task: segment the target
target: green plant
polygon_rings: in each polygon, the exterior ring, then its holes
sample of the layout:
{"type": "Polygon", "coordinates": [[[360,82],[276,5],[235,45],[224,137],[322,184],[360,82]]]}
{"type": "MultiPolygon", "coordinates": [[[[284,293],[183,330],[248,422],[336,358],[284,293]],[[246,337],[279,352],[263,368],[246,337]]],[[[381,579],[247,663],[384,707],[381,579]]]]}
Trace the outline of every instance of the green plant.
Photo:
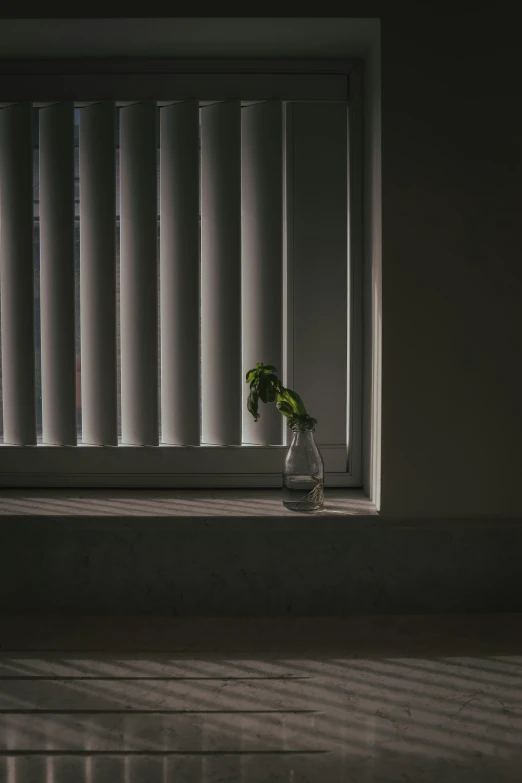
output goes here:
{"type": "Polygon", "coordinates": [[[276,402],[276,407],[288,420],[288,426],[292,428],[297,426],[301,429],[312,429],[318,421],[307,414],[303,401],[297,392],[283,386],[279,378],[274,374],[278,371],[274,366],[257,363],[255,368],[246,373],[246,382],[250,384],[250,391],[247,401],[247,407],[256,422],[260,418],[259,409],[259,399],[264,403],[276,402]]]}

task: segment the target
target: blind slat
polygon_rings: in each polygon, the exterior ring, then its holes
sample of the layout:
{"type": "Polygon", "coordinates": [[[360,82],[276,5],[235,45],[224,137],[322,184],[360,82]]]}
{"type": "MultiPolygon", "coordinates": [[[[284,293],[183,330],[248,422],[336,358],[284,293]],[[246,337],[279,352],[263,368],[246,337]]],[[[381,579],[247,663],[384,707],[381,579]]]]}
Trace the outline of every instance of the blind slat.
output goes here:
{"type": "Polygon", "coordinates": [[[115,217],[116,213],[115,170],[115,103],[105,102],[82,108],[80,112],[80,251],[81,341],[82,439],[85,444],[117,446],[116,310],[115,217]]]}
{"type": "Polygon", "coordinates": [[[160,276],[161,318],[161,361],[162,439],[164,443],[184,445],[200,445],[200,267],[199,244],[199,105],[195,100],[163,107],[160,111],[160,276]]]}
{"type": "Polygon", "coordinates": [[[223,445],[239,445],[241,441],[241,153],[240,101],[228,101],[206,106],[201,111],[201,371],[202,439],[204,443],[223,445]]]}
{"type": "MultiPolygon", "coordinates": [[[[196,99],[164,106],[160,113],[160,248],[162,442],[177,445],[281,445],[284,423],[274,406],[260,406],[261,420],[255,423],[247,411],[245,373],[258,361],[274,364],[284,376],[283,294],[286,286],[292,299],[288,322],[293,367],[286,382],[299,390],[311,415],[317,416],[319,443],[341,444],[347,426],[348,292],[347,111],[343,102],[289,104],[287,132],[283,140],[283,105],[278,99],[242,107],[239,100],[222,101],[200,108],[196,99]],[[293,261],[288,280],[283,279],[284,206],[291,239],[293,261]],[[285,156],[288,195],[283,196],[285,156]],[[330,393],[325,397],[322,385],[326,377],[330,393]]],[[[158,446],[158,301],[157,102],[145,101],[120,108],[120,302],[122,443],[158,446]]],[[[80,166],[82,370],[83,441],[98,445],[117,445],[116,334],[116,186],[115,103],[111,101],[81,108],[80,166]]],[[[76,445],[76,399],[74,229],[74,104],[61,102],[39,109],[40,179],[39,183],[43,442],[54,445],[76,445]]],[[[3,398],[5,442],[27,446],[36,443],[32,180],[32,105],[20,104],[0,109],[0,220],[3,398]]]]}
{"type": "Polygon", "coordinates": [[[153,100],[127,106],[120,109],[120,282],[121,364],[121,399],[122,443],[138,445],[158,445],[158,308],[157,263],[157,179],[156,104],[153,100]]]}
{"type": "Polygon", "coordinates": [[[295,104],[286,108],[292,115],[287,142],[289,146],[288,164],[291,168],[292,187],[287,219],[292,231],[294,270],[291,284],[293,295],[293,384],[304,400],[308,413],[317,419],[317,439],[320,444],[339,444],[346,441],[347,419],[348,241],[347,103],[324,103],[319,104],[309,103],[295,104]]]}
{"type": "Polygon", "coordinates": [[[0,109],[0,235],[2,376],[4,443],[20,445],[36,445],[35,399],[35,369],[33,238],[33,173],[32,150],[32,106],[28,102],[0,109]]]}
{"type": "Polygon", "coordinates": [[[242,336],[243,443],[265,445],[282,443],[282,417],[274,405],[265,405],[260,401],[260,419],[256,423],[245,407],[249,388],[244,381],[246,372],[259,362],[275,365],[282,378],[282,308],[283,218],[282,104],[279,100],[245,107],[241,110],[242,186],[242,336]]]}
{"type": "Polygon", "coordinates": [[[75,305],[74,230],[74,109],[72,103],[60,103],[39,110],[40,140],[40,274],[42,382],[42,419],[44,444],[76,445],[75,305]]]}

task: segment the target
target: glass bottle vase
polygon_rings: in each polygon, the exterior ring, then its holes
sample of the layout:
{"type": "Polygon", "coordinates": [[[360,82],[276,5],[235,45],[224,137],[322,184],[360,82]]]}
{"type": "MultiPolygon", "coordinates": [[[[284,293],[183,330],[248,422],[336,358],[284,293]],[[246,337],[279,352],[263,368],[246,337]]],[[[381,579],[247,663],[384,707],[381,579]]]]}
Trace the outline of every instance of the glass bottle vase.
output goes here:
{"type": "Polygon", "coordinates": [[[324,504],[324,466],[322,458],[314,439],[314,427],[296,424],[292,428],[292,440],[285,457],[283,472],[283,505],[290,510],[304,512],[320,510],[324,504]]]}

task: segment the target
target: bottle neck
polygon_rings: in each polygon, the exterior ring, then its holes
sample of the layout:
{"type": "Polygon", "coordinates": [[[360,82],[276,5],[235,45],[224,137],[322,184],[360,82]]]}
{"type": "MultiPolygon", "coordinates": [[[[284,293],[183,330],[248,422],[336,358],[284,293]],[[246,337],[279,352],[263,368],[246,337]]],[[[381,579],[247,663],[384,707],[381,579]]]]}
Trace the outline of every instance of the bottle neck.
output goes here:
{"type": "Polygon", "coordinates": [[[303,429],[296,427],[291,429],[293,434],[292,441],[293,444],[302,443],[311,443],[315,442],[313,429],[303,429]]]}

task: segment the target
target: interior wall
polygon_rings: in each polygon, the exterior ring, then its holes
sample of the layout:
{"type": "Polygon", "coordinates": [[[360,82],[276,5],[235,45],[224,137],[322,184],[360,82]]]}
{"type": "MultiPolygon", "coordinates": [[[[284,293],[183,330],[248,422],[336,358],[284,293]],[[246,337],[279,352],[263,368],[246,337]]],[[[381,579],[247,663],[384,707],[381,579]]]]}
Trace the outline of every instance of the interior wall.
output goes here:
{"type": "MultiPolygon", "coordinates": [[[[506,515],[522,514],[519,479],[522,474],[521,423],[521,362],[522,309],[520,305],[522,138],[518,28],[513,18],[482,14],[442,17],[424,13],[416,18],[383,6],[381,17],[383,241],[382,248],[382,437],[369,456],[375,478],[382,449],[382,515],[396,517],[506,515]]],[[[247,47],[252,55],[266,53],[306,54],[301,41],[305,23],[312,23],[316,32],[312,55],[334,56],[352,53],[370,20],[329,19],[256,20],[254,43],[227,52],[238,55],[247,47]]],[[[26,54],[43,43],[63,54],[84,54],[82,43],[63,36],[61,44],[38,19],[30,36],[0,30],[1,55],[26,54]]],[[[240,19],[208,23],[197,45],[223,49],[223,30],[232,23],[236,34],[246,31],[240,19]]],[[[378,10],[368,2],[358,4],[358,15],[378,16],[378,10]]],[[[378,396],[372,424],[379,425],[378,396]]],[[[107,35],[104,46],[123,43],[107,35]]],[[[148,37],[143,35],[132,44],[139,49],[148,37]]],[[[374,371],[373,388],[379,393],[379,379],[374,371]]]]}
{"type": "Polygon", "coordinates": [[[521,573],[522,529],[519,523],[491,518],[470,523],[459,519],[398,521],[375,516],[303,518],[115,516],[103,517],[43,515],[35,518],[28,515],[0,516],[0,615],[48,615],[277,616],[334,616],[362,613],[390,614],[415,613],[522,612],[522,577],[521,573]]]}
{"type": "Polygon", "coordinates": [[[522,112],[518,32],[509,18],[475,14],[464,17],[425,17],[411,20],[382,17],[383,266],[383,322],[382,513],[397,516],[515,514],[522,512],[521,385],[522,308],[520,304],[522,247],[522,112]]]}

